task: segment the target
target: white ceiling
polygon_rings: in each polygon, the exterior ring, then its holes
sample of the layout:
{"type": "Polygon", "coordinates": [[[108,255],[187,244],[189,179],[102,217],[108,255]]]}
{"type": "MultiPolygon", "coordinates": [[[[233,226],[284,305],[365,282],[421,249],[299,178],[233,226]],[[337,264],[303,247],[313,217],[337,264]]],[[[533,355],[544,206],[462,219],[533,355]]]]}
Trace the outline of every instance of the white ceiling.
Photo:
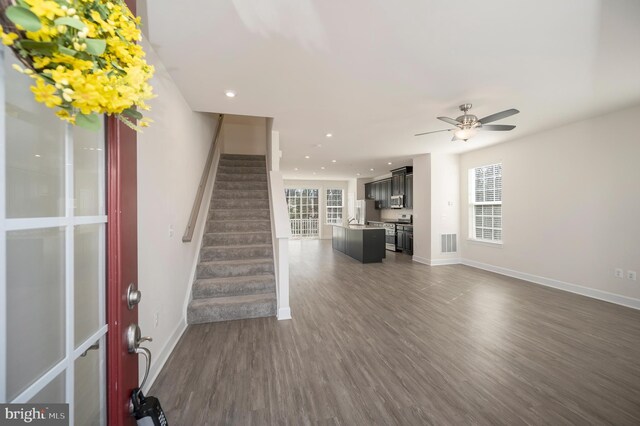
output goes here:
{"type": "Polygon", "coordinates": [[[281,165],[287,178],[348,178],[380,175],[418,154],[432,152],[461,152],[500,142],[640,102],[640,1],[636,0],[486,0],[482,1],[408,0],[401,2],[376,0],[236,0],[228,1],[192,0],[186,1],[151,0],[140,9],[147,17],[147,35],[193,110],[274,117],[284,154],[281,165]],[[496,123],[518,125],[512,132],[486,132],[467,142],[451,142],[451,133],[414,137],[415,133],[449,128],[435,116],[458,117],[457,105],[467,102],[475,104],[471,112],[480,117],[510,108],[518,108],[522,113],[496,123]],[[227,88],[238,92],[233,100],[224,96],[227,88]]]}

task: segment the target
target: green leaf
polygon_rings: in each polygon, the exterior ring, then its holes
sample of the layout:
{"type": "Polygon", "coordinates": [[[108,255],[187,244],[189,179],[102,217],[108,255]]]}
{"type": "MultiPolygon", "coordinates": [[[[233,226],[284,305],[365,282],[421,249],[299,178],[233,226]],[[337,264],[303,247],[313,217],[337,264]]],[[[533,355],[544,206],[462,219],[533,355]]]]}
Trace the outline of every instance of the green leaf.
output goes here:
{"type": "Polygon", "coordinates": [[[92,55],[99,56],[103,54],[106,48],[106,41],[101,39],[92,39],[86,38],[85,42],[87,46],[86,52],[92,55]]]}
{"type": "Polygon", "coordinates": [[[98,114],[94,114],[86,115],[79,112],[76,117],[75,123],[79,126],[86,129],[93,131],[98,131],[101,126],[100,116],[98,114]]]}
{"type": "Polygon", "coordinates": [[[138,120],[142,119],[143,117],[143,115],[139,112],[133,108],[126,108],[122,113],[122,114],[135,119],[138,120]]]}
{"type": "Polygon", "coordinates": [[[59,45],[58,48],[59,52],[70,56],[75,56],[78,52],[75,50],[59,45]]]}
{"type": "Polygon", "coordinates": [[[69,17],[63,17],[59,18],[54,21],[55,25],[65,25],[74,28],[78,30],[83,30],[87,27],[86,26],[81,20],[69,17]]]}
{"type": "Polygon", "coordinates": [[[51,42],[40,42],[29,40],[19,40],[19,47],[25,50],[29,50],[32,54],[36,53],[40,56],[44,55],[49,56],[58,50],[58,44],[51,42]]]}
{"type": "Polygon", "coordinates": [[[11,20],[14,24],[19,25],[28,31],[32,32],[40,30],[42,25],[38,17],[30,10],[24,7],[18,6],[9,6],[5,11],[6,16],[11,20]]]}

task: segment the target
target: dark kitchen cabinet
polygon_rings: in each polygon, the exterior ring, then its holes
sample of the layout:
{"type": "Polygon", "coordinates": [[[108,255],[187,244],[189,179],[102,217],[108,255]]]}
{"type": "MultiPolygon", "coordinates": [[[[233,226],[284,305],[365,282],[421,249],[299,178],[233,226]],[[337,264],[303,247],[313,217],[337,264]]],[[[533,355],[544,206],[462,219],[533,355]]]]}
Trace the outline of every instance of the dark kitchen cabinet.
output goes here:
{"type": "Polygon", "coordinates": [[[398,225],[396,235],[396,245],[397,249],[407,254],[412,255],[413,253],[413,226],[407,225],[398,225]]]}
{"type": "Polygon", "coordinates": [[[412,173],[412,167],[406,166],[408,167],[404,167],[392,170],[392,195],[394,196],[405,195],[406,189],[406,182],[405,184],[407,174],[412,173]]]}
{"type": "Polygon", "coordinates": [[[368,199],[375,199],[375,196],[373,190],[374,190],[373,183],[366,183],[365,186],[365,198],[368,199]]]}
{"type": "Polygon", "coordinates": [[[413,174],[410,174],[405,176],[405,208],[409,209],[413,209],[413,174]]]}
{"type": "Polygon", "coordinates": [[[386,208],[390,208],[391,206],[392,186],[392,179],[388,179],[384,181],[384,183],[386,190],[386,195],[385,202],[386,208]]]}

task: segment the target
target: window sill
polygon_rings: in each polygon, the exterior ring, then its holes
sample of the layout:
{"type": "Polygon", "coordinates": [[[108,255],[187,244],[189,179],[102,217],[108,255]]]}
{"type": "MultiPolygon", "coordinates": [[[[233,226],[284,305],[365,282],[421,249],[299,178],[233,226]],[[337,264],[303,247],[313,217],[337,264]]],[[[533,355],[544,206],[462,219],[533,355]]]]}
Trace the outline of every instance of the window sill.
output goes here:
{"type": "Polygon", "coordinates": [[[490,246],[491,247],[502,248],[503,244],[502,240],[501,242],[486,240],[470,238],[467,238],[467,241],[474,244],[490,246]]]}

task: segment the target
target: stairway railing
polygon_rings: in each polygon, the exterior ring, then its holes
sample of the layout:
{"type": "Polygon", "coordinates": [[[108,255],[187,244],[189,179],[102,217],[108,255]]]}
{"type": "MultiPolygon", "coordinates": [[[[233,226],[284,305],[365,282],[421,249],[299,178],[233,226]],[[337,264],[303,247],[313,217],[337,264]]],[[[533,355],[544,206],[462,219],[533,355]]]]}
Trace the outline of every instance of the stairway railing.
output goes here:
{"type": "Polygon", "coordinates": [[[196,225],[200,208],[204,194],[207,181],[211,168],[215,150],[217,145],[224,119],[224,115],[220,113],[214,136],[202,174],[190,215],[182,240],[184,242],[191,242],[196,225]]]}

